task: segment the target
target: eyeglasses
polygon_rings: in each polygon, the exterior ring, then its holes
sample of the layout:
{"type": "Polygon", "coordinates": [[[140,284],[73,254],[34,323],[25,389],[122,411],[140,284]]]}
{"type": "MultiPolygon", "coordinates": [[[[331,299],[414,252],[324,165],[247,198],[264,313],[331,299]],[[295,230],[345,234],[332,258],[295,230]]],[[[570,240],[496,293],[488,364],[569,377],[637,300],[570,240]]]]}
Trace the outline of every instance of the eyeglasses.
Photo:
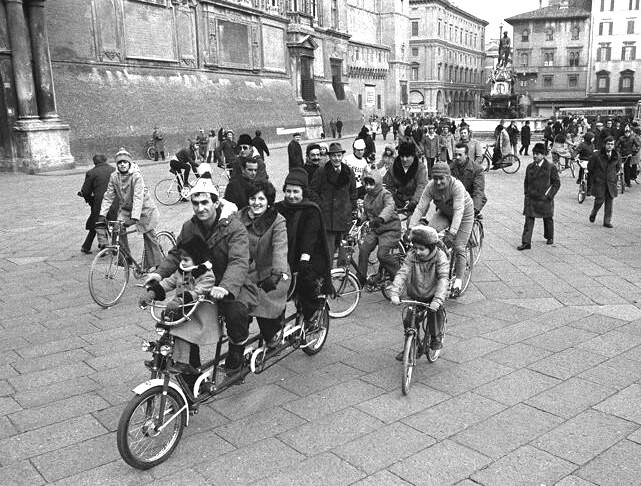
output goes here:
{"type": "Polygon", "coordinates": [[[243,150],[247,150],[252,146],[246,145],[240,145],[240,149],[243,150]]]}

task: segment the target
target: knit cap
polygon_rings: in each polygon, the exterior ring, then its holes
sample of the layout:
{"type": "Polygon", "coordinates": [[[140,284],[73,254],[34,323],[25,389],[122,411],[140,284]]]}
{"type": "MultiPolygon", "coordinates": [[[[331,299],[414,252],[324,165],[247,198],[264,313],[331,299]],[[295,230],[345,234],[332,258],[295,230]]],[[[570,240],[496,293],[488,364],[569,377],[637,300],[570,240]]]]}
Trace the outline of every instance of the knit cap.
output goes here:
{"type": "Polygon", "coordinates": [[[434,164],[432,171],[432,175],[433,177],[440,176],[450,176],[451,174],[450,168],[449,165],[445,162],[441,162],[439,161],[434,164]]]}

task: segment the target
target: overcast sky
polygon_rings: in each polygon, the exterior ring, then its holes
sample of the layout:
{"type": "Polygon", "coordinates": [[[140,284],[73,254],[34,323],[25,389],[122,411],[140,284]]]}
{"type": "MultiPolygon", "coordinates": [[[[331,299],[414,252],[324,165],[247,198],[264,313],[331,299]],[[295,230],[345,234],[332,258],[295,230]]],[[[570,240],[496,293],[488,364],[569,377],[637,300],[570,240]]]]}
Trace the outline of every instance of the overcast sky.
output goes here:
{"type": "MultiPolygon", "coordinates": [[[[502,20],[521,13],[528,12],[539,8],[539,0],[450,0],[450,2],[456,5],[460,8],[476,16],[489,22],[489,24],[486,28],[486,40],[499,38],[499,27],[501,23],[508,29],[510,37],[512,37],[512,28],[502,20]]],[[[548,6],[548,0],[543,0],[543,7],[548,6]]]]}

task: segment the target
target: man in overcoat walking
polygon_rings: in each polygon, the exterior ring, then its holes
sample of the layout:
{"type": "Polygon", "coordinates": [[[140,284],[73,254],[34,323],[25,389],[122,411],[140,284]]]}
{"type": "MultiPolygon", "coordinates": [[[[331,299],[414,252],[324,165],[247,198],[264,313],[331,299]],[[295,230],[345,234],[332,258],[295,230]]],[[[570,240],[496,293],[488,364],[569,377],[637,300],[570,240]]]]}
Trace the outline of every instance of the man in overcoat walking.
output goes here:
{"type": "Polygon", "coordinates": [[[608,136],[604,141],[604,146],[596,153],[591,158],[588,164],[588,187],[591,193],[595,198],[593,209],[589,217],[590,222],[595,222],[596,216],[602,205],[605,203],[603,226],[607,228],[612,228],[611,220],[613,209],[613,199],[618,196],[617,185],[617,175],[621,168],[621,164],[619,156],[614,149],[615,143],[614,137],[608,136]]]}
{"type": "Polygon", "coordinates": [[[560,187],[560,180],[558,172],[554,165],[545,159],[545,144],[537,143],[532,150],[534,161],[527,166],[524,182],[524,207],[523,212],[525,219],[521,245],[516,248],[520,251],[530,249],[535,218],[543,218],[544,230],[544,237],[548,245],[554,244],[554,225],[553,221],[554,203],[554,198],[560,187]]]}
{"type": "Polygon", "coordinates": [[[288,162],[289,172],[293,168],[298,167],[302,168],[304,164],[302,149],[300,143],[301,137],[300,133],[294,133],[292,139],[288,145],[288,162]]]}
{"type": "MultiPolygon", "coordinates": [[[[92,245],[97,233],[95,227],[100,211],[104,194],[108,186],[111,174],[115,171],[114,167],[108,163],[105,154],[97,154],[93,156],[94,168],[87,171],[84,183],[79,193],[91,207],[91,212],[86,222],[87,236],[81,247],[81,252],[85,254],[90,254],[92,245]]],[[[115,198],[107,214],[107,220],[113,220],[117,217],[118,202],[115,198]]],[[[99,236],[99,246],[104,245],[107,241],[101,241],[99,236]]]]}

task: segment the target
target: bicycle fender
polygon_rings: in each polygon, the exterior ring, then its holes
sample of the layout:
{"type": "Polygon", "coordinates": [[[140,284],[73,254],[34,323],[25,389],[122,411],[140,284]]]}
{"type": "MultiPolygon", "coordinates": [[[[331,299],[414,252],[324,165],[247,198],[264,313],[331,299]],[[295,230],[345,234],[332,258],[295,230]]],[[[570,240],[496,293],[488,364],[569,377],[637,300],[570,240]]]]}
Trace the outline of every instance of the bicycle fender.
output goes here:
{"type": "MultiPolygon", "coordinates": [[[[132,391],[136,394],[140,395],[152,388],[158,386],[163,387],[164,380],[160,378],[148,380],[136,386],[132,391]]],[[[179,385],[170,380],[168,386],[178,392],[183,400],[184,404],[188,404],[187,398],[182,390],[179,385]]],[[[187,416],[185,425],[188,426],[189,422],[190,412],[185,415],[187,416]]]]}

